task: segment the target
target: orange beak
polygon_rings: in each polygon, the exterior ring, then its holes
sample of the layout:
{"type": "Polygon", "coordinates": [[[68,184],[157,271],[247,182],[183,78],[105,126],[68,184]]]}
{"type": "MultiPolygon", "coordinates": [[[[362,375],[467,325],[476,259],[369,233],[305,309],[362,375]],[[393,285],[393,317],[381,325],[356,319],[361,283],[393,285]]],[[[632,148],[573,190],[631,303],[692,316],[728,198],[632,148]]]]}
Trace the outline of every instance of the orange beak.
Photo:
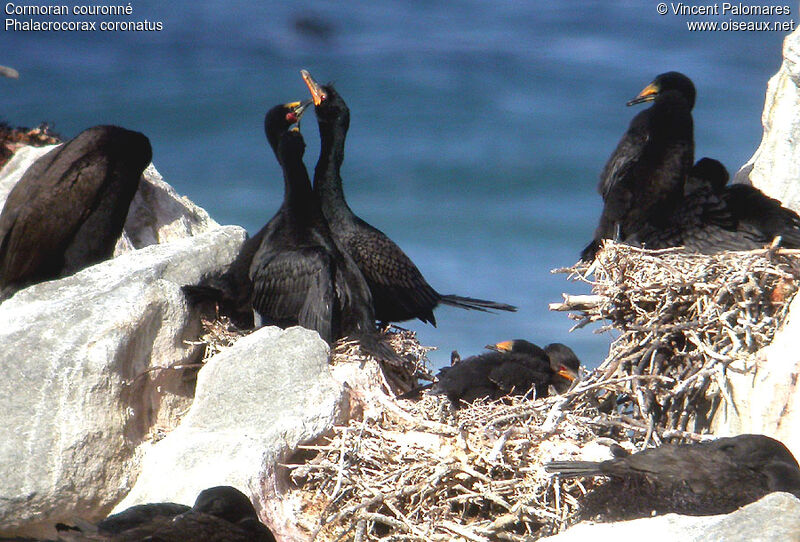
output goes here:
{"type": "Polygon", "coordinates": [[[655,100],[660,91],[659,87],[652,83],[647,86],[633,99],[629,101],[626,105],[630,106],[641,103],[655,100]]]}
{"type": "Polygon", "coordinates": [[[301,75],[311,94],[314,105],[319,106],[327,97],[327,95],[320,85],[314,80],[308,71],[303,69],[301,71],[301,75]]]}
{"type": "Polygon", "coordinates": [[[567,379],[571,382],[577,379],[578,375],[572,370],[564,366],[560,366],[557,374],[563,378],[567,379]]]}
{"type": "Polygon", "coordinates": [[[493,350],[500,352],[510,352],[513,347],[513,341],[505,341],[497,343],[493,345],[487,345],[485,348],[493,350]]]}

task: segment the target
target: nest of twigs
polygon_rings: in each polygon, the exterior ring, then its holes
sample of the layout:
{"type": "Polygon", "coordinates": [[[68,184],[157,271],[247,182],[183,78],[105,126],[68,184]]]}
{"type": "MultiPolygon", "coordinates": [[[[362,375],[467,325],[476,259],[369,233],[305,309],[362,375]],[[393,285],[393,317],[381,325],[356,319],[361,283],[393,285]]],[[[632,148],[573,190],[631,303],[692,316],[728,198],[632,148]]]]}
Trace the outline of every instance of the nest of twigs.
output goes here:
{"type": "Polygon", "coordinates": [[[569,310],[578,327],[594,322],[605,321],[599,331],[616,331],[620,336],[613,342],[608,356],[592,376],[599,382],[615,378],[630,378],[622,397],[636,414],[654,427],[697,432],[706,431],[710,417],[728,394],[726,371],[749,371],[754,365],[756,352],[769,344],[785,318],[800,277],[800,250],[768,249],[746,252],[726,252],[713,255],[688,254],[679,249],[652,251],[608,242],[592,266],[581,264],[558,271],[592,284],[593,296],[565,296],[565,303],[551,305],[554,310],[569,310]]]}
{"type": "Polygon", "coordinates": [[[558,532],[586,514],[580,503],[585,493],[604,480],[558,480],[544,472],[544,462],[574,457],[589,443],[609,438],[631,449],[644,447],[650,442],[700,440],[710,411],[725,397],[724,373],[730,370],[748,370],[758,349],[769,344],[786,315],[800,272],[800,260],[796,251],[769,250],[708,256],[688,254],[678,250],[650,251],[608,243],[593,267],[581,264],[562,271],[593,285],[592,296],[568,296],[555,309],[572,311],[578,327],[604,320],[602,330],[619,333],[605,362],[564,395],[531,400],[511,399],[505,402],[473,404],[452,411],[444,398],[427,396],[417,402],[386,399],[368,415],[335,429],[326,441],[306,448],[316,454],[309,462],[289,466],[305,507],[299,523],[319,541],[436,540],[490,541],[495,540],[527,541],[558,532]]]}
{"type": "MultiPolygon", "coordinates": [[[[443,397],[426,396],[417,402],[386,399],[376,414],[335,428],[325,443],[304,447],[317,455],[307,463],[291,465],[291,476],[306,505],[299,522],[318,541],[351,540],[355,542],[382,540],[451,541],[529,541],[558,532],[578,520],[581,512],[580,501],[595,481],[557,480],[543,470],[545,461],[574,457],[590,441],[626,443],[629,449],[642,444],[650,428],[634,416],[599,413],[594,398],[599,390],[619,391],[624,382],[616,378],[601,383],[588,379],[563,395],[534,400],[515,398],[502,402],[477,403],[452,411],[443,397]]],[[[696,438],[700,436],[656,430],[661,437],[696,438]]]]}

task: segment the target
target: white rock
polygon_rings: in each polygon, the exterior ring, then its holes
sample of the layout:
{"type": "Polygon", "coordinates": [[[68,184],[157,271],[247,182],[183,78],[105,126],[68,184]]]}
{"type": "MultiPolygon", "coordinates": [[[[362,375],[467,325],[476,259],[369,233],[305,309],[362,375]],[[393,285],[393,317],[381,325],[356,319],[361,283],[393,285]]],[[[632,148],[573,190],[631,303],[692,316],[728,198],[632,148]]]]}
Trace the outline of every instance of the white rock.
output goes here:
{"type": "Polygon", "coordinates": [[[775,336],[771,344],[757,353],[755,366],[746,367],[742,362],[735,362],[726,373],[726,378],[732,390],[733,405],[724,401],[713,419],[712,432],[718,436],[730,436],[746,433],[762,433],[782,441],[796,457],[800,459],[800,433],[796,429],[800,421],[800,395],[797,384],[800,367],[800,296],[796,296],[791,304],[788,318],[783,327],[775,336]]]}
{"type": "Polygon", "coordinates": [[[0,534],[52,535],[52,524],[79,516],[92,520],[102,518],[126,493],[135,474],[135,451],[158,424],[169,428],[187,407],[193,390],[180,371],[162,371],[137,379],[151,367],[165,367],[196,359],[197,347],[184,344],[182,339],[198,336],[199,321],[190,315],[180,285],[196,283],[202,275],[223,268],[231,263],[245,237],[245,230],[229,225],[192,238],[130,252],[59,280],[40,283],[20,291],[0,305],[0,366],[3,372],[0,389],[3,400],[3,421],[0,428],[0,534]]]}
{"type": "Polygon", "coordinates": [[[784,205],[795,210],[800,210],[800,146],[796,143],[800,137],[800,50],[800,28],[785,38],[783,51],[784,59],[780,71],[769,80],[762,118],[764,134],[760,145],[753,156],[735,176],[735,182],[749,182],[767,194],[782,201],[784,205]]]}
{"type": "Polygon", "coordinates": [[[755,502],[727,515],[701,517],[672,514],[628,521],[602,524],[580,523],[555,536],[542,538],[540,542],[568,542],[603,541],[632,542],[644,540],[648,542],[677,542],[755,541],[764,542],[800,542],[800,500],[788,493],[772,493],[755,502]]]}
{"type": "MultiPolygon", "coordinates": [[[[797,379],[800,374],[800,341],[800,298],[794,298],[789,317],[782,330],[777,333],[772,344],[757,353],[755,365],[747,367],[741,362],[734,363],[725,374],[726,381],[732,391],[733,404],[724,402],[712,420],[711,429],[718,437],[745,433],[762,433],[780,440],[800,459],[800,433],[793,430],[800,422],[800,394],[797,390],[797,379]]],[[[736,182],[750,182],[770,196],[780,199],[784,205],[800,211],[800,101],[800,28],[785,38],[783,51],[784,59],[780,71],[769,80],[762,120],[764,131],[762,142],[751,159],[736,175],[736,182]]]]}
{"type": "Polygon", "coordinates": [[[231,347],[211,358],[199,372],[195,399],[188,413],[177,428],[147,451],[143,458],[141,474],[127,497],[116,507],[115,512],[140,503],[168,501],[192,504],[200,490],[217,485],[231,485],[249,494],[261,516],[280,540],[296,540],[299,535],[294,525],[294,517],[283,508],[286,504],[276,497],[286,491],[286,471],[279,466],[299,444],[312,441],[330,429],[346,411],[344,387],[333,379],[328,363],[328,347],[316,332],[297,327],[281,330],[275,327],[265,327],[239,340],[231,347]]]}

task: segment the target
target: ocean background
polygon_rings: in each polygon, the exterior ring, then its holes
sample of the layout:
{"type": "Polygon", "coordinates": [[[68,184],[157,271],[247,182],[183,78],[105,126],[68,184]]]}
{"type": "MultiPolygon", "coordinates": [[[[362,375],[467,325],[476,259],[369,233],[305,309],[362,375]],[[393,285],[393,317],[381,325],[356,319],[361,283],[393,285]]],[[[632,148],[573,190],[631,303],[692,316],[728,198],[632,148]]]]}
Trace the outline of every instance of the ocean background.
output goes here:
{"type": "MultiPolygon", "coordinates": [[[[96,124],[116,124],[146,133],[154,148],[154,163],[166,180],[224,224],[240,224],[252,234],[271,218],[282,200],[282,177],[263,135],[263,116],[269,106],[309,96],[298,72],[304,67],[321,81],[334,81],[352,111],[343,174],[347,199],[355,212],[398,242],[437,291],[518,304],[519,313],[491,315],[445,307],[436,310],[437,328],[416,321],[401,324],[418,332],[421,343],[439,348],[429,356],[436,366],[446,363],[453,348],[466,357],[499,340],[525,338],[540,344],[563,342],[573,347],[585,365],[593,368],[605,357],[613,335],[595,335],[591,327],[569,333],[573,321],[546,308],[564,293],[587,293],[587,288],[549,270],[573,264],[592,234],[602,206],[595,188],[600,170],[638,108],[624,107],[657,74],[675,69],[693,78],[699,94],[694,112],[696,155],[718,158],[734,173],[752,154],[762,138],[760,121],[767,81],[779,69],[784,32],[689,32],[689,20],[790,21],[798,15],[766,17],[695,17],[657,14],[655,1],[577,1],[558,3],[495,1],[421,1],[209,2],[133,0],[131,16],[105,16],[72,20],[162,22],[160,32],[23,32],[6,30],[6,19],[64,20],[60,17],[7,15],[0,33],[0,63],[19,70],[19,80],[0,78],[0,120],[27,127],[46,121],[66,139],[96,124]]],[[[305,162],[312,171],[318,154],[317,126],[312,111],[300,124],[308,145],[305,162]]]]}

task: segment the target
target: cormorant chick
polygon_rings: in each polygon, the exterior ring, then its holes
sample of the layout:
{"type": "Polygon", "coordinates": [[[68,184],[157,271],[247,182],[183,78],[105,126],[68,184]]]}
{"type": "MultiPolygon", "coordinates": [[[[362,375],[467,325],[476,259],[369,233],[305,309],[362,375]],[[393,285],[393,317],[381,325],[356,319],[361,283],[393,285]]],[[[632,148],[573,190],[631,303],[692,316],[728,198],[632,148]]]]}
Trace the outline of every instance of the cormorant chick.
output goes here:
{"type": "Polygon", "coordinates": [[[582,252],[581,258],[586,261],[593,261],[602,239],[610,238],[625,242],[643,227],[657,229],[665,225],[674,213],[683,195],[684,183],[694,160],[693,120],[691,114],[696,95],[695,87],[689,78],[679,72],[668,72],[658,76],[626,105],[631,105],[653,101],[653,105],[635,116],[603,170],[598,189],[604,200],[604,207],[593,240],[582,252]]]}
{"type": "Polygon", "coordinates": [[[97,126],[86,130],[70,141],[52,150],[37,160],[26,172],[10,192],[0,215],[0,301],[28,285],[69,275],[111,257],[116,241],[120,237],[131,202],[138,188],[141,175],[152,159],[152,151],[148,138],[140,133],[113,126],[97,126]]]}
{"type": "Polygon", "coordinates": [[[545,469],[562,477],[595,476],[600,475],[610,476],[612,480],[589,493],[583,505],[582,517],[592,517],[599,514],[608,519],[626,519],[649,516],[651,512],[664,513],[674,512],[691,515],[706,515],[728,513],[775,491],[787,491],[800,497],[800,469],[794,457],[781,442],[763,435],[746,434],[704,442],[679,445],[666,444],[630,455],[600,462],[582,461],[554,461],[545,465],[545,469]]]}
{"type": "Polygon", "coordinates": [[[415,318],[436,325],[433,309],[441,303],[466,309],[486,311],[490,309],[516,311],[516,307],[490,301],[452,295],[440,295],[427,282],[410,258],[387,236],[355,215],[349,207],[344,196],[340,171],[344,156],[345,139],[349,125],[349,110],[345,102],[331,85],[318,85],[307,71],[300,72],[312,95],[318,120],[321,142],[320,156],[314,174],[314,191],[319,197],[324,215],[337,242],[354,260],[367,282],[372,293],[376,318],[382,322],[397,322],[415,318]]]}
{"type": "Polygon", "coordinates": [[[469,357],[449,367],[443,367],[437,376],[438,381],[430,386],[432,394],[447,396],[454,408],[459,408],[462,401],[470,403],[479,398],[487,398],[493,400],[509,395],[524,396],[534,389],[536,398],[547,396],[551,385],[560,393],[566,390],[578,376],[580,362],[571,349],[560,343],[548,344],[544,350],[526,340],[512,340],[486,346],[494,351],[469,357]]]}

